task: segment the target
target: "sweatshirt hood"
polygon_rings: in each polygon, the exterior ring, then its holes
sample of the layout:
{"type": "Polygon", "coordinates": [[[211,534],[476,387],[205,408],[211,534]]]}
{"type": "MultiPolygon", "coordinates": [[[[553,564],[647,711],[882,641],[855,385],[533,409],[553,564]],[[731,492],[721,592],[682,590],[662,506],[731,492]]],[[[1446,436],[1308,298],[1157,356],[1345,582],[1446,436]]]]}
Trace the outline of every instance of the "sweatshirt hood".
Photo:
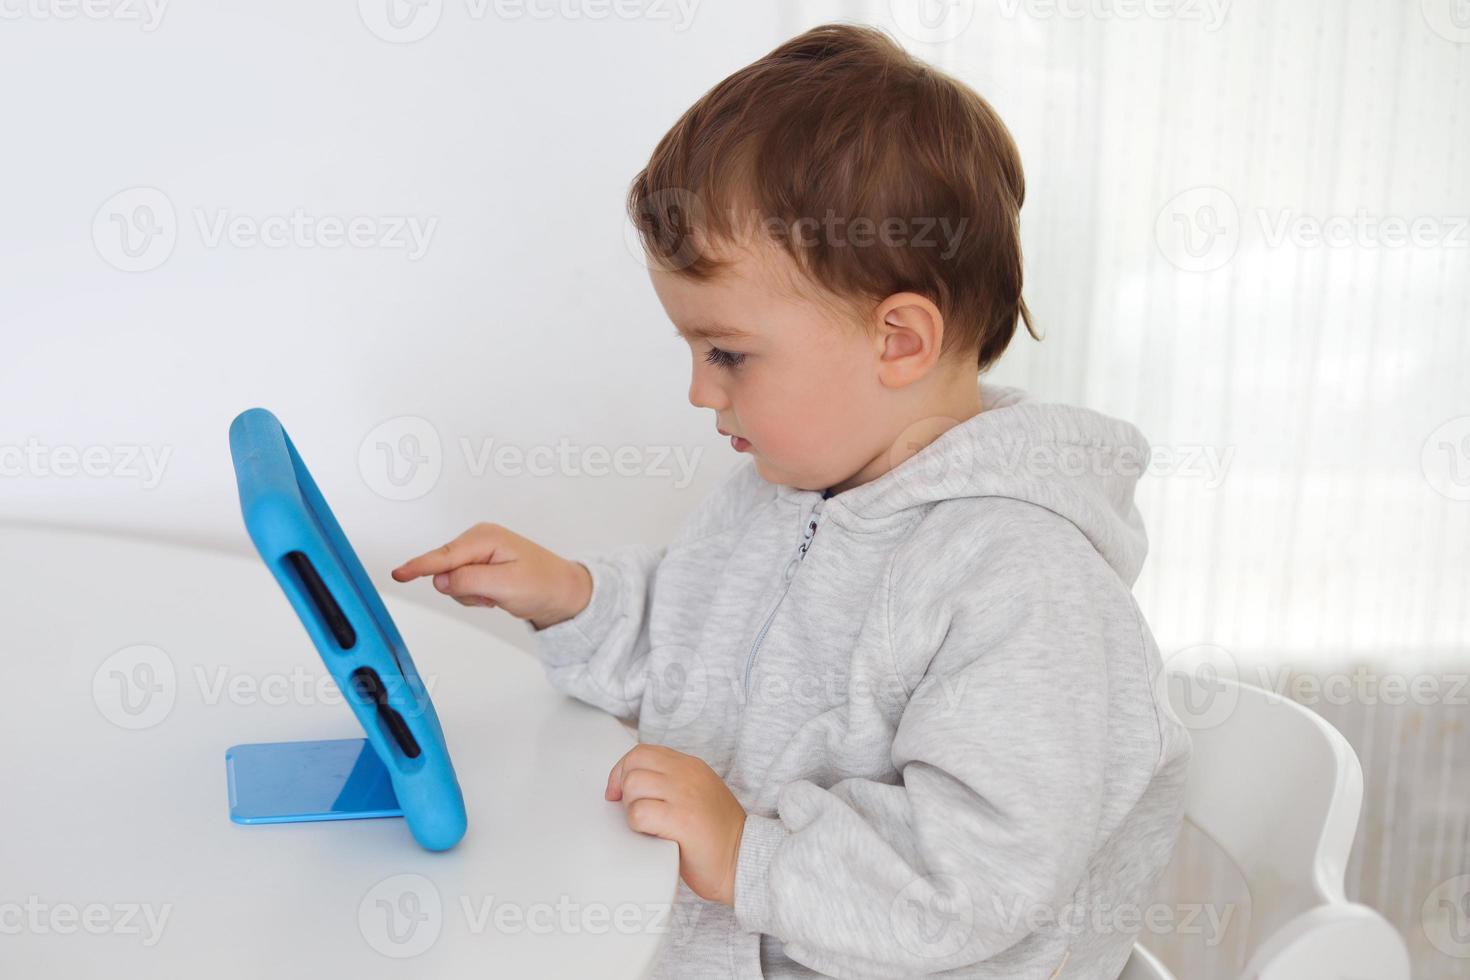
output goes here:
{"type": "Polygon", "coordinates": [[[1148,465],[1150,449],[1142,434],[1131,424],[1087,409],[1032,401],[1022,390],[979,383],[982,412],[952,427],[881,477],[828,498],[828,507],[839,507],[861,519],[882,519],[910,509],[962,497],[1002,497],[1025,501],[1047,509],[1075,525],[1124,582],[1133,585],[1147,552],[1146,533],[1134,501],[1134,487],[1148,465]]]}

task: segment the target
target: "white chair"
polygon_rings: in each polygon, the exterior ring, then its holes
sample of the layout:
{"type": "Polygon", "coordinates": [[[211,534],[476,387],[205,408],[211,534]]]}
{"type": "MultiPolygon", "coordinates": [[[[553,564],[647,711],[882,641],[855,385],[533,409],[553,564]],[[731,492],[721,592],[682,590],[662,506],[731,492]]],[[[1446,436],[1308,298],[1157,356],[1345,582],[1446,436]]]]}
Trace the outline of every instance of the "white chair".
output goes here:
{"type": "MultiPolygon", "coordinates": [[[[1401,937],[1381,915],[1369,907],[1347,901],[1342,883],[1361,807],[1363,784],[1360,762],[1343,736],[1315,713],[1283,697],[1224,677],[1207,668],[1190,671],[1170,669],[1167,677],[1172,707],[1190,729],[1193,751],[1185,807],[1186,818],[1221,849],[1242,874],[1251,900],[1250,932],[1246,939],[1247,963],[1237,980],[1408,980],[1409,954],[1401,937]]],[[[1176,980],[1142,945],[1136,947],[1119,980],[1176,980]]]]}

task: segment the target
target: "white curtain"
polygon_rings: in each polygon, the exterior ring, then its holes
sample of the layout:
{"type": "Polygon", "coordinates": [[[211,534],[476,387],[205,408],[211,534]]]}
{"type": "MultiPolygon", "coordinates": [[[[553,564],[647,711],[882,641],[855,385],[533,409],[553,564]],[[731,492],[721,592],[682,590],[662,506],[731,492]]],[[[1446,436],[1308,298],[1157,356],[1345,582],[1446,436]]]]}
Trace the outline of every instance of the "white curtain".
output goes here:
{"type": "Polygon", "coordinates": [[[1166,655],[1202,644],[1222,649],[1252,684],[1304,675],[1336,686],[1288,689],[1338,726],[1356,746],[1369,784],[1348,891],[1387,914],[1410,942],[1418,977],[1463,975],[1468,966],[1427,940],[1420,907],[1439,883],[1470,871],[1470,689],[1470,300],[1470,4],[1463,0],[1159,0],[883,0],[786,5],[788,34],[830,19],[881,24],[910,50],[970,83],[994,105],[1016,136],[1029,180],[1023,216],[1027,298],[1046,339],[1018,338],[992,376],[1049,399],[1080,403],[1136,422],[1160,453],[1139,492],[1152,550],[1136,592],[1166,655]],[[1397,678],[1419,691],[1399,696],[1397,678]]]}

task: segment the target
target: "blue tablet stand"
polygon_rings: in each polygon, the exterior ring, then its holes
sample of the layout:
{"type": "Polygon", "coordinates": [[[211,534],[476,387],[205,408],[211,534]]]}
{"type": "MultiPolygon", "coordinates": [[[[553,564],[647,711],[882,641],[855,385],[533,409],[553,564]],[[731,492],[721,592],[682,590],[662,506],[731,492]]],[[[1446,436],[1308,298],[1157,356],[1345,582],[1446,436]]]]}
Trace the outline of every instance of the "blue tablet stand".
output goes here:
{"type": "Polygon", "coordinates": [[[230,426],[230,443],[245,526],[257,550],[286,595],[366,735],[359,739],[237,745],[226,751],[226,762],[231,820],[241,824],[279,823],[403,816],[417,842],[428,850],[446,850],[461,840],[468,824],[463,799],[435,709],[395,624],[285,430],[272,413],[256,407],[239,415],[230,426]]]}
{"type": "Polygon", "coordinates": [[[352,739],[235,745],[226,752],[231,820],[243,824],[283,823],[402,816],[388,771],[367,739],[352,739]]]}

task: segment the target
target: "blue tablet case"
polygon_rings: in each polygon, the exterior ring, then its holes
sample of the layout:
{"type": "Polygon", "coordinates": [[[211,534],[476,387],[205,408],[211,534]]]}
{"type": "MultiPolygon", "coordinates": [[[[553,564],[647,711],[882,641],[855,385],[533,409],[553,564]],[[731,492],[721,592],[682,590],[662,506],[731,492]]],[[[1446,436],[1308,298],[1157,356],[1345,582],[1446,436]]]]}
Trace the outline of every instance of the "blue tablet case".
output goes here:
{"type": "Polygon", "coordinates": [[[271,412],[257,407],[238,415],[228,433],[244,522],[255,547],[293,606],[331,675],[366,732],[367,739],[236,745],[225,753],[232,821],[246,824],[351,819],[403,815],[417,843],[435,852],[455,846],[468,826],[463,799],[434,707],[393,621],[285,430],[271,412]]]}

